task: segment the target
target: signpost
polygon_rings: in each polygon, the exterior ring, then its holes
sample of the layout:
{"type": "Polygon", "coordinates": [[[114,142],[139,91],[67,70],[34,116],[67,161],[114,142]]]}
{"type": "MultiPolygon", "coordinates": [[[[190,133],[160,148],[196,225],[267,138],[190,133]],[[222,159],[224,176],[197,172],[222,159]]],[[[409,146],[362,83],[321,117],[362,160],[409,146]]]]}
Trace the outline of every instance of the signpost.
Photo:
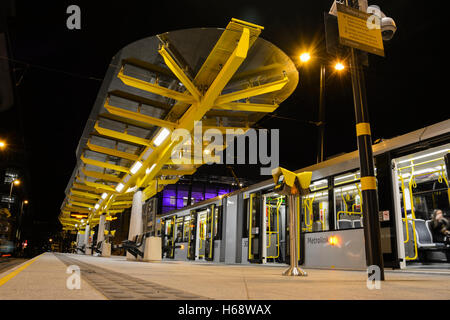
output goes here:
{"type": "Polygon", "coordinates": [[[361,50],[384,57],[384,51],[381,28],[372,22],[378,18],[358,10],[360,4],[355,0],[346,0],[344,5],[336,3],[338,20],[339,38],[341,44],[350,47],[350,64],[356,123],[356,128],[361,174],[362,212],[364,223],[365,247],[367,264],[370,271],[375,265],[380,269],[379,280],[384,280],[384,267],[381,243],[381,234],[380,230],[377,185],[374,169],[374,165],[370,124],[364,77],[359,55],[357,50],[361,50]]]}
{"type": "Polygon", "coordinates": [[[375,24],[370,22],[373,21],[372,15],[341,4],[337,4],[337,12],[340,44],[361,50],[384,57],[384,49],[381,28],[375,24]]]}

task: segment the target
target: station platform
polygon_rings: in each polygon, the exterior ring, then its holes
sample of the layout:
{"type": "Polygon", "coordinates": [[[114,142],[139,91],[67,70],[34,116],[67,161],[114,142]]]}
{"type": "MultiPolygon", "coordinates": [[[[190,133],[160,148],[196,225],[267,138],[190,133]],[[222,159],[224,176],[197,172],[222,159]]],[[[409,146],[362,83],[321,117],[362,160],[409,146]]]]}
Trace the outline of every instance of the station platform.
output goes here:
{"type": "Polygon", "coordinates": [[[0,274],[0,300],[7,300],[168,300],[207,300],[211,299],[228,300],[406,300],[450,300],[450,271],[428,270],[385,271],[386,281],[382,282],[381,289],[369,290],[366,285],[366,273],[362,271],[354,271],[307,269],[308,277],[286,277],[281,275],[287,266],[273,265],[232,265],[191,262],[165,261],[154,263],[127,261],[124,256],[99,257],[71,254],[45,253],[0,274]],[[81,271],[81,280],[80,289],[68,289],[66,283],[70,275],[66,272],[69,265],[77,265],[81,271]]]}

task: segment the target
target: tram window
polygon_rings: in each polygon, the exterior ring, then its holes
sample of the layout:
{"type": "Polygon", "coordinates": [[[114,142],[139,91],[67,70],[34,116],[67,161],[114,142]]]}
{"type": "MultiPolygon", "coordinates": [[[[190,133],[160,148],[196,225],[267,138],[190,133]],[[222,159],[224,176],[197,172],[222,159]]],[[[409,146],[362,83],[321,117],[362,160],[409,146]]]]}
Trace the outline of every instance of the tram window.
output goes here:
{"type": "Polygon", "coordinates": [[[176,221],[176,240],[174,241],[178,242],[182,242],[183,240],[183,217],[178,217],[176,221]]]}
{"type": "Polygon", "coordinates": [[[450,144],[426,150],[405,156],[394,160],[397,168],[398,186],[401,197],[401,205],[403,219],[407,215],[409,219],[416,219],[431,220],[432,213],[436,209],[441,209],[447,218],[450,216],[450,209],[448,193],[449,183],[444,157],[446,153],[450,152],[450,144]]]}
{"type": "Polygon", "coordinates": [[[341,230],[344,229],[350,229],[359,228],[363,227],[362,221],[361,200],[361,184],[358,182],[339,187],[334,189],[335,205],[335,210],[336,228],[341,230]]]}
{"type": "Polygon", "coordinates": [[[301,210],[302,232],[308,233],[313,232],[326,231],[330,230],[329,223],[329,214],[328,191],[326,187],[325,190],[314,192],[308,195],[301,198],[302,207],[301,210]]]}
{"type": "Polygon", "coordinates": [[[184,220],[183,228],[184,230],[183,234],[183,238],[182,242],[188,242],[189,240],[189,229],[190,217],[188,216],[186,216],[184,220]]]}
{"type": "Polygon", "coordinates": [[[214,240],[221,240],[222,238],[222,206],[217,206],[215,207],[214,216],[215,214],[214,221],[214,240]]]}
{"type": "Polygon", "coordinates": [[[243,224],[242,237],[244,238],[248,238],[249,219],[249,198],[245,199],[244,200],[244,207],[243,224]]]}
{"type": "Polygon", "coordinates": [[[335,177],[334,180],[334,186],[337,186],[347,184],[353,182],[359,181],[360,179],[360,171],[358,171],[356,172],[343,174],[335,177]]]}

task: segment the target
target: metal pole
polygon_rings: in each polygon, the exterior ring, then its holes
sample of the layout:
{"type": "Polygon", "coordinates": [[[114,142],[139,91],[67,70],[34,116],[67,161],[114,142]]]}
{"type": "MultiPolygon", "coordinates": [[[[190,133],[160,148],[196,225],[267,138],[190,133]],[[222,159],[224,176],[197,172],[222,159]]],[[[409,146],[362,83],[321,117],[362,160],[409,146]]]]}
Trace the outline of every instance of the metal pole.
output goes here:
{"type": "Polygon", "coordinates": [[[317,150],[317,163],[323,162],[324,158],[324,139],[325,119],[324,115],[325,111],[325,91],[326,71],[326,67],[322,62],[320,70],[320,86],[319,109],[319,130],[317,150]]]}
{"type": "Polygon", "coordinates": [[[356,126],[361,173],[362,209],[364,225],[366,260],[368,266],[375,265],[380,268],[380,280],[384,280],[384,270],[381,241],[379,218],[378,198],[374,168],[371,133],[370,128],[368,108],[364,81],[364,77],[360,63],[355,49],[351,48],[351,60],[350,64],[356,122],[356,126]]]}
{"type": "Polygon", "coordinates": [[[289,228],[290,250],[290,267],[282,275],[289,276],[306,276],[307,273],[298,267],[298,258],[297,254],[298,250],[298,246],[297,236],[298,232],[297,227],[296,200],[296,195],[288,195],[289,215],[289,228]]]}

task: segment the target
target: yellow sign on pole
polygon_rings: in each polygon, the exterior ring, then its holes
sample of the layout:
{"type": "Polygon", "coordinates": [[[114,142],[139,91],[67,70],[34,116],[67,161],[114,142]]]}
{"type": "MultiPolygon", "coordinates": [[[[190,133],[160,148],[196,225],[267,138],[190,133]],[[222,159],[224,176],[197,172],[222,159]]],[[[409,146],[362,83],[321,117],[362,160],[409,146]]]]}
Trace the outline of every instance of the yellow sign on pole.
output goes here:
{"type": "Polygon", "coordinates": [[[385,56],[382,35],[380,25],[375,25],[376,18],[372,15],[341,4],[337,4],[338,27],[339,31],[340,43],[343,45],[348,46],[384,57],[385,56]]]}

